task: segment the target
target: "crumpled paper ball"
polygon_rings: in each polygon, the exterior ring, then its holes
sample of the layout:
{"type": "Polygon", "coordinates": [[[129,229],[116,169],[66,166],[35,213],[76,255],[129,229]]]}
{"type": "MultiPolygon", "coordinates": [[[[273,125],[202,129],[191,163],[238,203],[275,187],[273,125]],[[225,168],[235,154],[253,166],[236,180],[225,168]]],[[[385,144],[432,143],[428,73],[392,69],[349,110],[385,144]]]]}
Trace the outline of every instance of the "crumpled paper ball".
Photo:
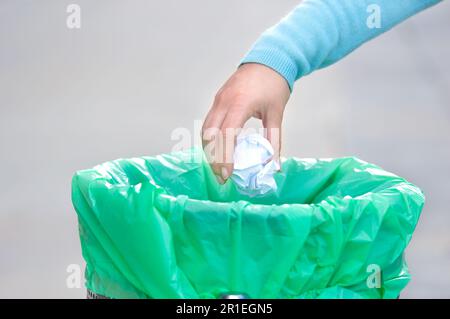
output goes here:
{"type": "Polygon", "coordinates": [[[273,148],[269,141],[259,134],[252,134],[248,135],[238,135],[234,155],[234,169],[231,178],[237,186],[238,191],[251,197],[264,195],[272,191],[276,191],[277,187],[274,177],[274,175],[280,168],[278,163],[272,159],[274,152],[273,148]]]}

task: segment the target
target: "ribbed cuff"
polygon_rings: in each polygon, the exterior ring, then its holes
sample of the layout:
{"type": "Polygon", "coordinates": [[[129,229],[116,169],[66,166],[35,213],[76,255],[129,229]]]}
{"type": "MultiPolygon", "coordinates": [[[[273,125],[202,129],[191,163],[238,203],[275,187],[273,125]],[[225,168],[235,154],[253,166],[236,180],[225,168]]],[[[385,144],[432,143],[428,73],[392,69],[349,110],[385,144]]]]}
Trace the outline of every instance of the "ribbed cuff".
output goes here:
{"type": "Polygon", "coordinates": [[[262,64],[274,70],[284,77],[288,84],[291,92],[295,81],[297,78],[298,71],[297,67],[293,61],[283,52],[277,49],[271,48],[253,48],[242,60],[240,64],[251,63],[257,63],[262,64]]]}

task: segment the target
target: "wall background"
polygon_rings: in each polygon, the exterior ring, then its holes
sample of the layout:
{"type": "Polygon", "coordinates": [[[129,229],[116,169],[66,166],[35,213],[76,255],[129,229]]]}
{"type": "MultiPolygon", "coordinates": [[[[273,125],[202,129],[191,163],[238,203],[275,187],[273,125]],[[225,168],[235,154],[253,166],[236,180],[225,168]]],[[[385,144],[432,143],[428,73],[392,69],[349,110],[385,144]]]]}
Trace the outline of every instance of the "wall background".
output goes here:
{"type": "MultiPolygon", "coordinates": [[[[119,1],[105,0],[49,1],[1,0],[0,8],[0,202],[0,297],[38,298],[43,297],[70,298],[84,297],[86,290],[66,288],[67,266],[74,263],[82,264],[75,213],[70,201],[70,179],[75,171],[112,159],[168,152],[174,143],[169,137],[175,127],[193,128],[194,120],[202,120],[216,91],[231,73],[260,32],[274,23],[296,5],[298,1],[219,0],[215,1],[119,1]],[[81,6],[82,26],[78,31],[66,28],[66,6],[74,2],[81,6]]],[[[407,255],[413,279],[401,297],[450,297],[450,195],[450,50],[450,2],[445,2],[417,16],[360,49],[336,65],[315,73],[299,81],[287,108],[284,125],[284,156],[331,157],[354,155],[402,176],[421,187],[427,196],[427,203],[407,255]]]]}

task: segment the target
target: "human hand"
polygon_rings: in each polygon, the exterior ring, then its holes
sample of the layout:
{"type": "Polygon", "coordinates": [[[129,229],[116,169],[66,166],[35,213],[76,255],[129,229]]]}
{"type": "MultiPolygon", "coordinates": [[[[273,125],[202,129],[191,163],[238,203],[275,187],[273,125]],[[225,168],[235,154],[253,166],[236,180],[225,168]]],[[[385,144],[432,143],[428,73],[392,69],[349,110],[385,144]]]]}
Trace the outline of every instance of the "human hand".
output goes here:
{"type": "Polygon", "coordinates": [[[290,95],[290,90],[287,82],[280,74],[265,65],[254,63],[248,63],[240,66],[216,94],[213,104],[203,124],[202,131],[202,139],[203,147],[214,172],[220,182],[224,183],[233,172],[233,157],[236,137],[240,130],[251,117],[261,119],[266,132],[265,136],[271,143],[275,152],[274,159],[279,161],[279,156],[281,144],[281,127],[284,109],[290,95]],[[214,149],[214,156],[212,156],[212,149],[214,149]]]}

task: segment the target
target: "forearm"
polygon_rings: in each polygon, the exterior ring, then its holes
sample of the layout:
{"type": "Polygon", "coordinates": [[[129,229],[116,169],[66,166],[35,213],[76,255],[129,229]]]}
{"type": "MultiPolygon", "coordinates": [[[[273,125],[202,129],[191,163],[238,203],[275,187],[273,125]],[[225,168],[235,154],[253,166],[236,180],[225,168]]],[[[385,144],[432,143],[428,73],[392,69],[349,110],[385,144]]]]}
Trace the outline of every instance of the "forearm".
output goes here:
{"type": "Polygon", "coordinates": [[[441,1],[439,0],[305,0],[299,5],[287,16],[276,25],[264,32],[247,55],[243,58],[242,63],[254,62],[266,65],[281,74],[287,81],[291,89],[295,80],[316,70],[327,66],[339,60],[367,41],[377,36],[418,12],[441,1]],[[371,13],[367,11],[370,5],[378,6],[380,13],[380,26],[371,26],[367,24],[367,20],[371,13]]]}

